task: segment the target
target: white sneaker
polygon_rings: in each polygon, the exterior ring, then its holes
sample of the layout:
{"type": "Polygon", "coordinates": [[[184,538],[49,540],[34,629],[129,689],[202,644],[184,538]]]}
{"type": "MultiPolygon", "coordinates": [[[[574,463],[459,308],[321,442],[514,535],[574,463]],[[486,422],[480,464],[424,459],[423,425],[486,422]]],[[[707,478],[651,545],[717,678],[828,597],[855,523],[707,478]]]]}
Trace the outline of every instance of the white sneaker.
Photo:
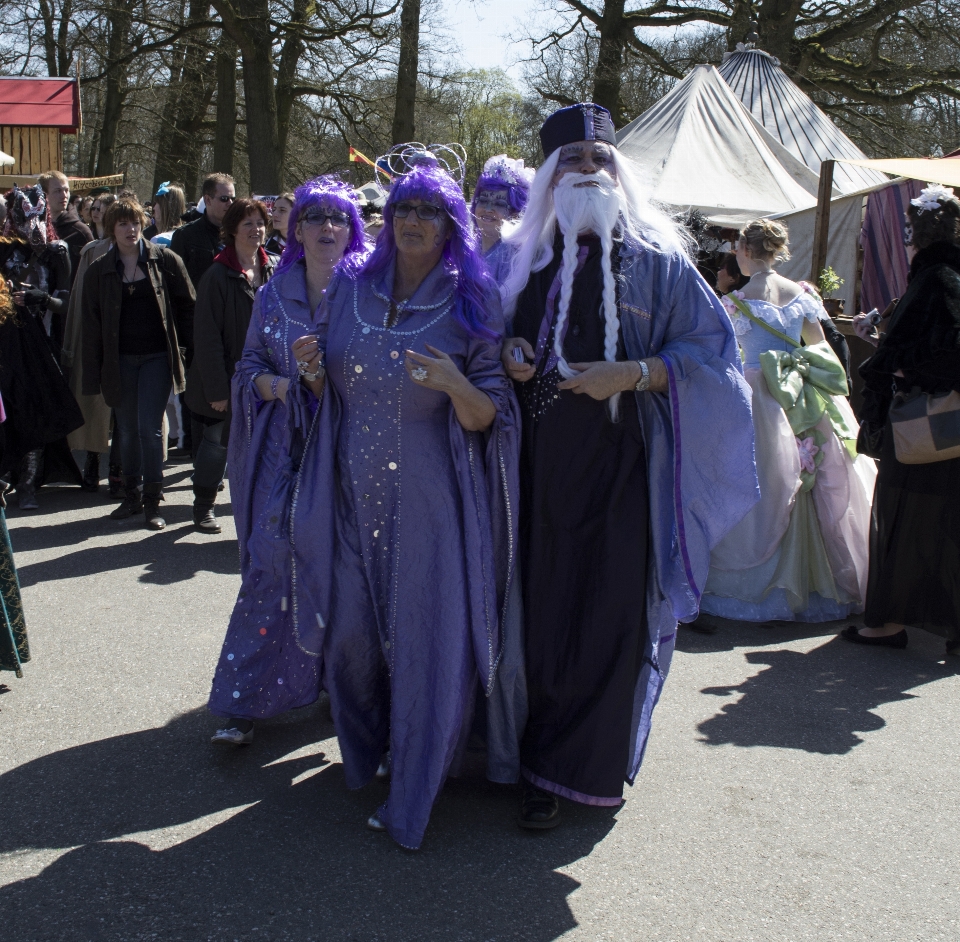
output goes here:
{"type": "Polygon", "coordinates": [[[391,764],[391,759],[390,752],[388,751],[383,754],[381,762],[375,774],[376,779],[380,781],[385,781],[390,778],[391,764]]]}
{"type": "Polygon", "coordinates": [[[220,744],[243,745],[250,744],[253,739],[254,730],[252,728],[245,733],[234,727],[227,729],[218,729],[211,739],[211,743],[220,744]]]}
{"type": "Polygon", "coordinates": [[[367,827],[372,830],[378,832],[386,831],[386,827],[376,813],[367,819],[367,827]]]}

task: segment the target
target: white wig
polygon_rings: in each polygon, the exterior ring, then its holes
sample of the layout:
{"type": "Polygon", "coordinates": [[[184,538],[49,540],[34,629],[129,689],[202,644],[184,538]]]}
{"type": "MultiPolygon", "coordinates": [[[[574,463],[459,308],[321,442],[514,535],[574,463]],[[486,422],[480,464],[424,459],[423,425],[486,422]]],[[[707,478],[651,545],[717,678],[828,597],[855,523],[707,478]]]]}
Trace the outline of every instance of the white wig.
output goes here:
{"type": "MultiPolygon", "coordinates": [[[[553,181],[561,151],[557,149],[548,157],[535,174],[524,214],[520,221],[504,223],[502,240],[517,249],[510,270],[501,290],[505,315],[509,318],[515,314],[517,301],[532,273],[543,269],[553,259],[553,245],[557,219],[553,203],[553,181]]],[[[650,199],[636,176],[632,162],[611,147],[621,201],[621,216],[620,235],[626,242],[658,252],[688,254],[691,241],[684,227],[650,199]]]]}
{"type": "MultiPolygon", "coordinates": [[[[613,237],[616,230],[626,242],[655,252],[685,253],[690,240],[682,226],[647,198],[635,176],[630,162],[611,148],[618,181],[609,198],[616,200],[604,217],[611,222],[596,233],[601,239],[603,286],[601,316],[604,320],[604,356],[607,361],[615,361],[619,337],[619,320],[616,298],[616,287],[612,269],[613,237]]],[[[517,249],[508,275],[501,290],[505,315],[509,318],[515,314],[518,299],[533,272],[542,270],[553,259],[553,247],[558,218],[554,197],[553,180],[559,158],[559,149],[551,154],[535,175],[525,213],[520,222],[504,228],[503,240],[517,249]]],[[[553,345],[561,375],[568,380],[576,375],[563,357],[562,346],[572,293],[578,250],[578,231],[567,219],[563,227],[564,245],[560,272],[561,288],[554,325],[553,345]]],[[[618,414],[619,393],[609,399],[610,416],[616,421],[618,414]]]]}

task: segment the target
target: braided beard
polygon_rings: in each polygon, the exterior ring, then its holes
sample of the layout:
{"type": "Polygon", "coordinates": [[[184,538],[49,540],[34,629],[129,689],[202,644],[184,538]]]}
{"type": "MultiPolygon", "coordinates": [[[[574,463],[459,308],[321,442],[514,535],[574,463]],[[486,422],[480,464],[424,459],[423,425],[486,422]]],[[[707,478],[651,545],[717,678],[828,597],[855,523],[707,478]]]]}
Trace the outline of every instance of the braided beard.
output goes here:
{"type": "MultiPolygon", "coordinates": [[[[562,341],[569,310],[577,261],[579,234],[595,233],[601,241],[601,267],[603,278],[603,291],[601,314],[605,321],[604,358],[610,362],[615,362],[619,335],[619,321],[616,298],[616,287],[612,270],[613,234],[619,223],[621,208],[621,194],[613,177],[604,170],[589,178],[593,185],[583,186],[584,178],[582,174],[568,173],[558,181],[553,191],[554,207],[564,243],[560,273],[561,288],[554,330],[554,352],[558,359],[558,370],[566,380],[578,375],[563,358],[562,341]]],[[[620,393],[607,400],[611,418],[617,420],[620,393]]]]}

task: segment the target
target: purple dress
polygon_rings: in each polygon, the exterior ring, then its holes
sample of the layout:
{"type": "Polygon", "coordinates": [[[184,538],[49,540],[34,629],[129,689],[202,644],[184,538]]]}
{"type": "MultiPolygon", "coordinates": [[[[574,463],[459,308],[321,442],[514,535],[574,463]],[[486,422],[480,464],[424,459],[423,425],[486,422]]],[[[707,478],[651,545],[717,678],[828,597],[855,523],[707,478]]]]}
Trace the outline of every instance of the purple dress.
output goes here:
{"type": "MultiPolygon", "coordinates": [[[[434,803],[470,723],[478,683],[492,702],[501,694],[498,678],[523,685],[522,671],[500,659],[511,646],[509,608],[515,556],[519,415],[514,393],[499,360],[500,343],[471,337],[455,318],[455,279],[439,264],[400,310],[396,325],[386,328],[393,268],[378,277],[338,278],[328,289],[321,340],[325,340],[327,377],[320,414],[310,436],[298,489],[293,537],[296,547],[309,541],[316,559],[329,560],[330,587],[321,582],[298,590],[297,604],[305,626],[312,606],[323,649],[323,680],[329,695],[349,788],[360,788],[373,777],[385,749],[392,751],[390,796],[378,812],[394,839],[406,848],[419,848],[434,803]],[[447,352],[475,386],[489,394],[498,412],[491,428],[484,434],[464,431],[447,394],[418,385],[404,369],[405,349],[426,353],[426,343],[447,352]]],[[[490,326],[503,329],[498,309],[490,326]]]]}
{"type": "Polygon", "coordinates": [[[296,339],[318,329],[309,307],[304,266],[303,261],[273,278],[257,294],[242,356],[232,382],[232,419],[229,456],[231,498],[238,537],[242,583],[213,680],[208,708],[216,715],[254,719],[266,718],[316,701],[320,688],[320,650],[303,644],[294,606],[294,590],[297,580],[318,578],[309,560],[296,559],[290,544],[290,522],[294,519],[293,499],[311,413],[292,395],[287,406],[280,400],[262,401],[254,381],[262,373],[290,377],[299,388],[291,346],[296,339]]]}

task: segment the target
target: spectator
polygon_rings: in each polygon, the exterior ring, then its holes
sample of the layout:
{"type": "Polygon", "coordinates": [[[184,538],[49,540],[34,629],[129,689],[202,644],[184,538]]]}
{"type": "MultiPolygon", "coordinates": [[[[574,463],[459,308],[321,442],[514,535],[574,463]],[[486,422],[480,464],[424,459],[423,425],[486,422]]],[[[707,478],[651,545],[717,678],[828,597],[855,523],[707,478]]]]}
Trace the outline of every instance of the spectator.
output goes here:
{"type": "Polygon", "coordinates": [[[162,183],[157,192],[154,207],[155,234],[145,237],[155,244],[169,247],[174,232],[184,224],[181,218],[186,210],[186,203],[184,191],[179,185],[170,183],[162,183]]]}
{"type": "Polygon", "coordinates": [[[226,244],[198,284],[194,326],[194,356],[188,375],[187,402],[193,416],[204,429],[195,457],[193,520],[202,532],[219,533],[221,529],[214,514],[216,495],[224,476],[231,419],[230,402],[232,376],[242,355],[256,292],[271,276],[276,261],[262,246],[268,223],[267,209],[261,201],[240,198],[230,206],[224,218],[222,232],[226,244]]]}
{"type": "Polygon", "coordinates": [[[743,274],[740,270],[735,253],[731,252],[725,255],[716,274],[716,289],[721,298],[733,291],[741,289],[749,282],[749,276],[743,274]]]}
{"type": "Polygon", "coordinates": [[[108,206],[117,199],[116,195],[108,192],[103,192],[94,198],[90,209],[90,213],[92,224],[91,228],[95,239],[101,240],[107,238],[103,225],[103,216],[108,206]]]}
{"type": "Polygon", "coordinates": [[[145,243],[141,238],[146,215],[136,200],[121,198],[109,206],[104,222],[112,243],[110,251],[89,266],[83,284],[83,391],[86,396],[101,392],[107,405],[114,408],[120,430],[125,499],[110,516],[123,520],[143,510],[148,529],[161,530],[166,525],[158,509],[162,498],[163,417],[172,382],[174,390],[181,393],[185,385],[185,370],[180,348],[191,342],[195,292],[181,260],[170,249],[145,243]]]}
{"type": "Polygon", "coordinates": [[[264,249],[269,253],[280,257],[287,242],[290,214],[294,206],[294,195],[289,192],[284,192],[274,200],[271,216],[270,229],[270,234],[264,249]]]}
{"type": "Polygon", "coordinates": [[[41,174],[38,181],[43,189],[47,200],[47,208],[58,238],[67,244],[71,263],[71,284],[79,263],[80,253],[83,247],[94,239],[91,229],[81,220],[74,207],[70,205],[70,191],[68,178],[58,170],[41,174]]]}
{"type": "MultiPolygon", "coordinates": [[[[193,285],[197,285],[222,247],[220,228],[228,208],[236,198],[233,177],[220,173],[212,173],[205,178],[202,185],[202,211],[197,219],[178,228],[171,237],[170,248],[180,256],[184,263],[193,285]]],[[[188,455],[193,453],[202,435],[202,427],[197,425],[196,430],[184,396],[179,397],[183,432],[182,445],[188,455]]]]}
{"type": "MultiPolygon", "coordinates": [[[[947,654],[960,655],[960,457],[912,464],[902,460],[908,456],[895,441],[890,412],[897,393],[918,398],[925,411],[927,396],[960,391],[960,203],[948,189],[934,185],[923,190],[907,209],[905,232],[910,271],[908,288],[889,319],[886,335],[880,341],[863,314],[854,319],[859,336],[878,346],[876,353],[859,367],[865,386],[859,449],[881,459],[874,500],[864,628],[848,627],[842,637],[855,643],[903,648],[909,643],[905,626],[920,628],[945,637],[947,654]]],[[[944,412],[937,447],[960,446],[960,433],[948,421],[958,413],[944,412]]]]}

